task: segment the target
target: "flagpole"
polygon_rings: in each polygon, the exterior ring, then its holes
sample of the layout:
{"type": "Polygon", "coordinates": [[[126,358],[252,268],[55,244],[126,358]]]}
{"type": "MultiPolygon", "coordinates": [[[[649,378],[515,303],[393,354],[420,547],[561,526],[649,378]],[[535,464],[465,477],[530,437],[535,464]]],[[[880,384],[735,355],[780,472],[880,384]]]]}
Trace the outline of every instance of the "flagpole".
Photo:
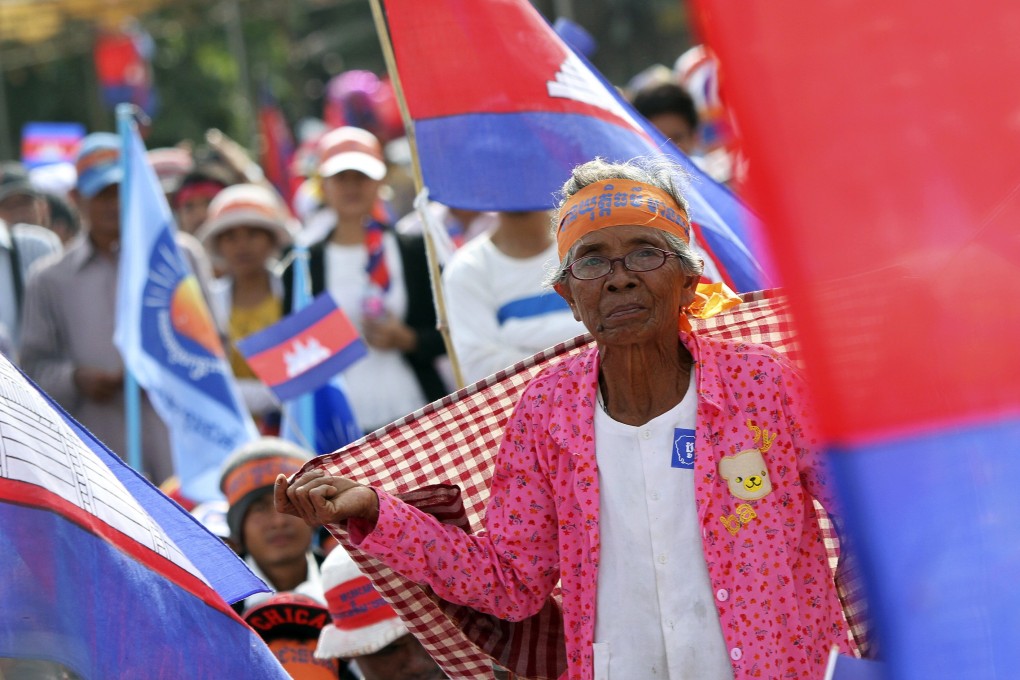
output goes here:
{"type": "MultiPolygon", "coordinates": [[[[416,194],[421,195],[424,185],[413,120],[410,115],[402,87],[388,30],[379,0],[370,0],[373,16],[387,69],[403,121],[412,159],[412,174],[415,184],[416,194]]],[[[428,229],[422,228],[429,265],[429,269],[438,327],[444,343],[457,388],[463,387],[464,383],[458,359],[450,337],[436,247],[428,229]]],[[[422,214],[423,226],[427,216],[422,214]]],[[[421,214],[426,211],[420,208],[421,214]]]]}
{"type": "MultiPolygon", "coordinates": [[[[296,398],[295,403],[289,404],[290,414],[294,422],[294,429],[301,433],[301,437],[310,451],[317,455],[322,452],[318,451],[316,444],[317,442],[315,416],[315,400],[314,391],[296,398]]],[[[293,264],[294,271],[293,280],[293,311],[298,311],[308,305],[311,301],[311,284],[309,272],[309,255],[307,247],[298,244],[294,249],[295,257],[293,264]]]]}
{"type": "MultiPolygon", "coordinates": [[[[127,464],[135,470],[142,473],[141,430],[141,393],[139,385],[133,373],[125,363],[124,370],[125,434],[127,464]]],[[[136,105],[123,103],[116,106],[117,125],[121,143],[120,161],[122,173],[119,204],[120,225],[122,230],[128,228],[127,198],[130,194],[131,168],[129,167],[131,154],[129,146],[136,108],[136,105]]]]}

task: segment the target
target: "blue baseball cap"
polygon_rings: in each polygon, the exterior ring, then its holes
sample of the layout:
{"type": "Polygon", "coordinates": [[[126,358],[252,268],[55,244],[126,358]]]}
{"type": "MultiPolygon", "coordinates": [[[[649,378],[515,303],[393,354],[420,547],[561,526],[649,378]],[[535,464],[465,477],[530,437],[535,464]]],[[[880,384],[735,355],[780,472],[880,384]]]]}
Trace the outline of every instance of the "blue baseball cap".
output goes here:
{"type": "Polygon", "coordinates": [[[118,184],[124,179],[120,161],[120,138],[112,133],[100,132],[88,135],[83,139],[76,159],[77,181],[77,191],[86,198],[91,198],[110,185],[118,184]]]}

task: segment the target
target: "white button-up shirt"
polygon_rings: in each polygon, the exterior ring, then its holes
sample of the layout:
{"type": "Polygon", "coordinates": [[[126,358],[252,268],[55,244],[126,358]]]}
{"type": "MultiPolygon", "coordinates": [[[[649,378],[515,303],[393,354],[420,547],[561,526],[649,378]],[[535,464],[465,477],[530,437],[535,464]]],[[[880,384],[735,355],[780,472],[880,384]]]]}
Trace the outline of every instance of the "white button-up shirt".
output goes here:
{"type": "Polygon", "coordinates": [[[666,678],[674,679],[729,680],[733,674],[714,602],[718,594],[713,591],[703,556],[701,531],[696,510],[693,470],[682,466],[674,445],[681,430],[695,430],[697,395],[693,374],[686,396],[676,407],[638,428],[619,423],[597,408],[595,418],[595,441],[600,480],[600,526],[601,542],[595,632],[595,680],[666,678]]]}

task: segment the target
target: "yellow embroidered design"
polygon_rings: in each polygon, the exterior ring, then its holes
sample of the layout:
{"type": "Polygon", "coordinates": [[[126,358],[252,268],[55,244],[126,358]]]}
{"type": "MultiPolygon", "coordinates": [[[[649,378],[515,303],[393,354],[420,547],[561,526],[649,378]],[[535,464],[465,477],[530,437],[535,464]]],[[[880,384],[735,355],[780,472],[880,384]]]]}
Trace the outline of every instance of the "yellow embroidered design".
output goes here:
{"type": "Polygon", "coordinates": [[[757,517],[757,514],[751,506],[747,504],[741,504],[735,508],[735,514],[720,517],[720,520],[731,534],[735,536],[741,528],[757,517]]]}
{"type": "Polygon", "coordinates": [[[753,434],[753,439],[754,443],[762,442],[758,449],[763,453],[768,451],[775,439],[778,433],[769,434],[768,430],[763,430],[752,423],[751,419],[747,419],[746,424],[753,434]]]}

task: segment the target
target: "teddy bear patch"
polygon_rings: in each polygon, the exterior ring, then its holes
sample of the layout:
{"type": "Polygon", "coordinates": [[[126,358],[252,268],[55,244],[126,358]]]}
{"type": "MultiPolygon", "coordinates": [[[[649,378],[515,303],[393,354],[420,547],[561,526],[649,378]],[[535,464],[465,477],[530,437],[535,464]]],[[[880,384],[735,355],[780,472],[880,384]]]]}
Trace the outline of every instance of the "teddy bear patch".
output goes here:
{"type": "Polygon", "coordinates": [[[760,429],[749,420],[747,424],[754,435],[754,441],[759,447],[744,450],[731,456],[726,456],[721,459],[718,466],[720,476],[727,481],[729,491],[734,497],[748,501],[759,500],[772,492],[772,486],[763,455],[770,447],[775,439],[776,435],[760,429]]]}

